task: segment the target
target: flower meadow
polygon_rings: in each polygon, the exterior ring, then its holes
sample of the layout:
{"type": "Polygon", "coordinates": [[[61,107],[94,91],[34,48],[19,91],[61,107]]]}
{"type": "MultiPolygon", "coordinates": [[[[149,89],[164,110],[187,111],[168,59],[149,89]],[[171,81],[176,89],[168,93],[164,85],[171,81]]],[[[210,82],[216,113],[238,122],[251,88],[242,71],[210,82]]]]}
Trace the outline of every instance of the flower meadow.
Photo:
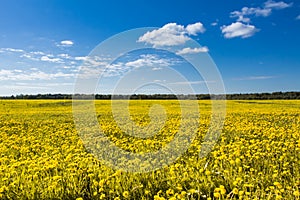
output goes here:
{"type": "MultiPolygon", "coordinates": [[[[294,100],[272,100],[257,101],[253,100],[231,101],[226,102],[226,117],[221,134],[212,150],[204,157],[199,156],[204,136],[208,132],[211,116],[211,102],[207,100],[198,101],[200,117],[190,122],[198,124],[197,134],[185,152],[172,163],[156,170],[145,172],[128,172],[108,166],[96,157],[86,148],[76,129],[73,117],[71,100],[0,100],[0,199],[72,199],[76,200],[95,199],[152,199],[159,200],[168,199],[172,200],[185,199],[300,199],[300,101],[294,100]]],[[[148,125],[151,120],[148,113],[151,106],[159,103],[166,111],[166,120],[162,129],[152,136],[144,138],[136,138],[121,130],[115,121],[110,106],[112,101],[106,100],[95,100],[96,114],[99,124],[104,133],[116,146],[130,152],[141,153],[156,151],[172,141],[180,126],[181,120],[181,110],[177,100],[131,100],[129,108],[131,120],[142,127],[148,125]]]]}

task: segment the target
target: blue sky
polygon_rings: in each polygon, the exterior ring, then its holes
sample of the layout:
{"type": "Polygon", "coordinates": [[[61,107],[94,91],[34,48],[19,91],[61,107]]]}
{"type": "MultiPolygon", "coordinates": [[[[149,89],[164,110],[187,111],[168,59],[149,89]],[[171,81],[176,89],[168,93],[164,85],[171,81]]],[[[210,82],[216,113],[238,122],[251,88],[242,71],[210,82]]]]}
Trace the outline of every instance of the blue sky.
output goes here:
{"type": "MultiPolygon", "coordinates": [[[[91,64],[100,74],[90,72],[101,76],[101,67],[108,66],[109,73],[100,80],[97,92],[102,93],[111,93],[118,82],[129,71],[134,71],[132,78],[139,77],[143,80],[151,81],[157,85],[145,86],[144,90],[135,90],[135,92],[147,92],[154,93],[167,92],[167,88],[172,85],[173,89],[182,89],[185,84],[177,75],[171,75],[170,69],[176,71],[185,77],[196,93],[208,93],[207,84],[213,84],[216,80],[204,78],[197,75],[190,64],[182,56],[204,57],[203,54],[209,55],[216,65],[222,78],[227,93],[263,92],[284,91],[300,91],[299,73],[300,69],[300,2],[295,0],[268,0],[264,1],[248,0],[238,1],[234,0],[188,1],[118,1],[34,0],[21,1],[13,0],[2,0],[0,10],[0,95],[30,94],[45,93],[73,93],[77,75],[82,72],[81,66],[91,64]],[[153,50],[142,50],[121,55],[117,60],[112,61],[110,53],[104,54],[95,54],[95,47],[110,37],[124,31],[141,27],[158,27],[155,29],[146,31],[133,40],[153,50]],[[174,54],[154,49],[163,47],[173,48],[180,47],[174,54]],[[192,40],[197,41],[202,47],[180,46],[192,40]]],[[[127,82],[122,84],[121,90],[132,90],[132,85],[127,76],[127,82]]],[[[127,45],[125,41],[120,44],[112,44],[112,49],[121,48],[120,45],[127,45]]]]}

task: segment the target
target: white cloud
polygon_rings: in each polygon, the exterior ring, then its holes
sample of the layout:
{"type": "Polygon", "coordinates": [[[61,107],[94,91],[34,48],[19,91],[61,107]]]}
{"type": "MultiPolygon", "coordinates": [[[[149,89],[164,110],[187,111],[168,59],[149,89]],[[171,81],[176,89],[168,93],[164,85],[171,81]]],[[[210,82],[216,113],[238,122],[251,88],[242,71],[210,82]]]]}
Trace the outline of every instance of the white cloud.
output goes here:
{"type": "Polygon", "coordinates": [[[199,84],[204,84],[211,83],[215,83],[215,81],[186,81],[182,82],[172,82],[167,84],[174,85],[184,85],[199,84]]]}
{"type": "Polygon", "coordinates": [[[300,20],[300,16],[299,14],[296,18],[296,20],[300,20]]]}
{"type": "Polygon", "coordinates": [[[45,53],[40,51],[33,51],[35,52],[30,52],[30,54],[37,55],[45,55],[45,53]]]}
{"type": "Polygon", "coordinates": [[[255,16],[260,16],[265,17],[269,16],[272,12],[273,9],[277,9],[277,10],[286,8],[291,7],[293,3],[288,4],[282,1],[278,2],[272,1],[273,0],[269,0],[265,2],[263,7],[262,8],[260,7],[252,8],[254,7],[244,7],[240,10],[242,11],[234,11],[230,13],[230,17],[235,18],[237,18],[237,21],[248,23],[251,21],[250,17],[254,15],[255,16]]]}
{"type": "Polygon", "coordinates": [[[141,55],[137,58],[129,61],[124,62],[120,62],[109,64],[105,62],[101,62],[101,65],[96,66],[96,65],[89,64],[86,61],[87,65],[86,65],[81,66],[79,77],[85,79],[93,78],[101,76],[106,77],[120,76],[132,69],[136,69],[142,67],[149,67],[153,70],[160,70],[164,67],[166,67],[174,65],[179,62],[180,62],[180,60],[173,58],[162,58],[158,56],[160,55],[147,54],[143,54],[145,55],[141,55]]]}
{"type": "Polygon", "coordinates": [[[40,61],[41,59],[41,57],[39,56],[43,55],[47,55],[43,52],[39,51],[34,51],[30,52],[22,51],[23,53],[24,54],[20,55],[20,58],[26,58],[30,60],[36,61],[40,61]]]}
{"type": "Polygon", "coordinates": [[[173,65],[174,61],[173,59],[159,58],[159,57],[155,55],[151,55],[150,54],[146,55],[141,55],[140,58],[133,61],[128,62],[123,65],[126,67],[132,67],[136,68],[143,67],[165,67],[173,65]]]}
{"type": "Polygon", "coordinates": [[[237,21],[239,21],[247,23],[251,21],[249,17],[245,17],[248,16],[254,15],[257,16],[261,16],[266,17],[270,15],[272,11],[270,8],[252,8],[244,7],[240,10],[242,11],[234,11],[230,13],[230,17],[235,18],[237,18],[237,21]]]}
{"type": "Polygon", "coordinates": [[[236,78],[232,80],[236,80],[241,81],[246,80],[263,80],[277,78],[276,76],[248,76],[250,77],[236,78]]]}
{"type": "Polygon", "coordinates": [[[187,25],[186,30],[189,35],[195,35],[195,36],[199,33],[204,33],[205,31],[205,29],[202,23],[198,22],[194,24],[191,24],[187,25]]]}
{"type": "Polygon", "coordinates": [[[59,58],[51,58],[47,56],[43,56],[39,59],[42,61],[44,61],[56,63],[63,63],[63,60],[59,58]]]}
{"type": "Polygon", "coordinates": [[[278,2],[272,1],[273,0],[268,0],[268,1],[264,3],[265,7],[265,8],[278,9],[282,9],[290,7],[294,4],[293,3],[289,3],[289,4],[282,1],[278,2]]]}
{"type": "Polygon", "coordinates": [[[62,42],[61,40],[59,44],[56,45],[59,46],[66,47],[70,47],[75,43],[73,41],[69,40],[62,40],[62,42]]]}
{"type": "Polygon", "coordinates": [[[254,11],[253,11],[255,15],[255,16],[259,16],[266,17],[270,15],[272,11],[272,10],[268,8],[265,8],[261,9],[254,9],[254,11]]]}
{"type": "Polygon", "coordinates": [[[46,55],[45,53],[40,51],[27,52],[23,51],[25,52],[19,57],[24,58],[25,58],[35,61],[40,61],[40,56],[42,55],[46,55]]]}
{"type": "Polygon", "coordinates": [[[9,48],[1,48],[0,51],[3,52],[16,52],[21,53],[25,51],[21,49],[9,48]]]}
{"type": "Polygon", "coordinates": [[[160,67],[153,67],[152,70],[155,71],[162,70],[164,68],[160,67]]]}
{"type": "Polygon", "coordinates": [[[253,36],[253,35],[260,30],[255,27],[256,26],[251,25],[247,25],[240,22],[235,22],[230,25],[226,26],[222,26],[221,28],[222,32],[223,33],[225,38],[231,38],[238,37],[245,38],[253,36]]]}
{"type": "Polygon", "coordinates": [[[16,82],[15,84],[11,85],[4,85],[3,88],[7,88],[5,89],[20,91],[22,93],[27,90],[43,90],[55,87],[67,86],[71,86],[75,84],[71,83],[44,83],[32,84],[20,82],[16,82]]]}
{"type": "Polygon", "coordinates": [[[33,56],[27,53],[24,54],[19,57],[24,58],[30,59],[33,60],[36,58],[31,57],[33,56]]]}
{"type": "Polygon", "coordinates": [[[204,46],[205,47],[193,48],[188,47],[180,50],[175,53],[178,55],[190,54],[199,53],[204,53],[209,51],[208,47],[204,46]]]}
{"type": "Polygon", "coordinates": [[[213,22],[212,21],[211,26],[217,26],[218,24],[218,22],[213,22]]]}
{"type": "Polygon", "coordinates": [[[153,47],[166,46],[174,46],[183,44],[191,38],[187,35],[196,35],[199,33],[203,33],[205,30],[202,24],[203,23],[198,22],[194,24],[189,24],[185,29],[185,27],[181,25],[177,25],[176,23],[169,23],[165,25],[161,28],[151,31],[149,31],[142,36],[138,39],[138,42],[144,42],[153,45],[153,47]]]}
{"type": "Polygon", "coordinates": [[[42,80],[50,80],[58,78],[67,78],[74,77],[74,74],[69,74],[60,72],[54,73],[46,73],[41,71],[35,70],[31,71],[13,70],[0,70],[0,81],[23,81],[42,80]]]}
{"type": "Polygon", "coordinates": [[[62,58],[69,59],[71,58],[71,56],[67,54],[59,54],[58,56],[62,58]]]}
{"type": "Polygon", "coordinates": [[[79,61],[83,61],[87,60],[88,57],[84,56],[77,56],[79,57],[75,57],[74,59],[79,61]]]}
{"type": "Polygon", "coordinates": [[[96,56],[92,57],[88,56],[81,56],[73,58],[78,61],[83,61],[83,65],[89,66],[93,66],[95,67],[100,66],[104,66],[108,65],[108,62],[104,61],[100,57],[96,56]]]}

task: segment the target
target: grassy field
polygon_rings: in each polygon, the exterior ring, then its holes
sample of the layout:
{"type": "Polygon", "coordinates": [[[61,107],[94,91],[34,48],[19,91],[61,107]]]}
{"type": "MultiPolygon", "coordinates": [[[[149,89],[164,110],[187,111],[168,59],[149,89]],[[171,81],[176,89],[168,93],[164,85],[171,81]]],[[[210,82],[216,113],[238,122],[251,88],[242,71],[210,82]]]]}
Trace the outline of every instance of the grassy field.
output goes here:
{"type": "MultiPolygon", "coordinates": [[[[131,173],[109,168],[87,151],[76,130],[72,112],[72,101],[66,100],[1,100],[0,105],[0,199],[173,199],[300,199],[300,101],[227,101],[227,114],[222,133],[214,148],[206,157],[200,158],[201,144],[209,126],[211,105],[210,101],[199,101],[200,111],[200,120],[196,120],[199,125],[196,137],[186,152],[172,164],[156,171],[144,173],[131,173]]],[[[131,152],[150,152],[159,149],[171,141],[179,128],[181,114],[177,101],[130,101],[131,119],[142,127],[150,123],[150,118],[147,113],[152,104],[161,104],[166,110],[166,122],[162,130],[152,137],[148,138],[135,138],[121,131],[115,122],[110,107],[110,101],[98,100],[96,104],[97,115],[100,125],[104,132],[117,146],[131,152]]]]}

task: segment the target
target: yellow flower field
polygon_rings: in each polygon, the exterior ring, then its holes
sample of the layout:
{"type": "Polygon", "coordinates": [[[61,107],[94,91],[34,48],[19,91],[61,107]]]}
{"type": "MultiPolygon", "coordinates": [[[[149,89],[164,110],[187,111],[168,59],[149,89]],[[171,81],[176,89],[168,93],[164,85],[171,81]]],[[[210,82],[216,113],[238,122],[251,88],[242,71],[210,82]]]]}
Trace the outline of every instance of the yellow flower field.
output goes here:
{"type": "MultiPolygon", "coordinates": [[[[209,127],[211,111],[211,101],[199,101],[200,118],[190,123],[199,123],[199,129],[196,137],[187,151],[172,164],[158,170],[145,173],[132,173],[108,167],[86,150],[76,130],[73,117],[71,100],[0,100],[0,199],[75,199],[79,200],[90,199],[168,199],[172,200],[185,199],[300,199],[300,101],[295,100],[285,101],[274,100],[270,101],[227,101],[227,113],[224,127],[221,135],[212,151],[205,157],[199,157],[202,141],[209,127]]],[[[167,115],[166,122],[163,128],[151,138],[136,138],[125,133],[119,128],[114,120],[110,107],[110,101],[100,100],[96,102],[97,115],[100,126],[109,139],[122,149],[137,153],[150,152],[160,149],[172,140],[180,125],[180,108],[175,100],[134,100],[130,101],[131,120],[143,127],[150,123],[150,119],[148,115],[149,107],[154,104],[160,104],[165,108],[167,115]]]]}

